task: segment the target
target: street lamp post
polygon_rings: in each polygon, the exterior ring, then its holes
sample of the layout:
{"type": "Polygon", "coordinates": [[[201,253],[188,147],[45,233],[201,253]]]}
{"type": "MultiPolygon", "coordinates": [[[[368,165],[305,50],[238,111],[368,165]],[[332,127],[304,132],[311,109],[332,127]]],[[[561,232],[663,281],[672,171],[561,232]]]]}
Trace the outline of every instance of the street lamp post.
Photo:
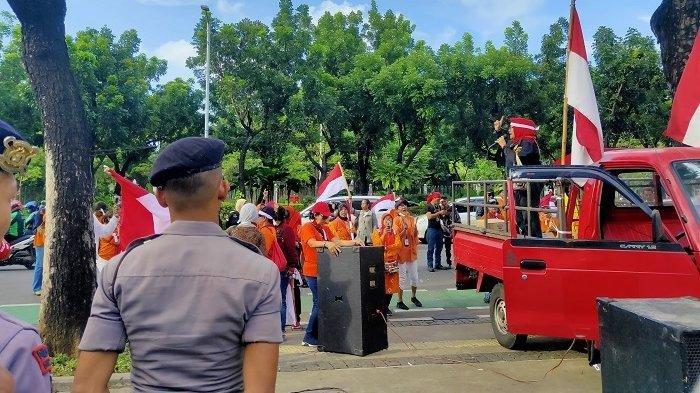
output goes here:
{"type": "Polygon", "coordinates": [[[209,95],[210,73],[210,20],[211,16],[209,8],[207,5],[202,5],[201,8],[207,15],[206,35],[206,54],[205,77],[205,122],[204,137],[207,138],[209,137],[209,126],[210,102],[209,95]]]}

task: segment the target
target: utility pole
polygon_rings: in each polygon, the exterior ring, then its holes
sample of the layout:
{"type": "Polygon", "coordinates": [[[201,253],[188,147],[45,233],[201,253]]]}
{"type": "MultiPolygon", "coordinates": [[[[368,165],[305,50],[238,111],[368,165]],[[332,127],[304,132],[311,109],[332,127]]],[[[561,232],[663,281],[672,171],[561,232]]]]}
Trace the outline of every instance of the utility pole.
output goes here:
{"type": "Polygon", "coordinates": [[[210,25],[211,15],[209,7],[206,5],[202,5],[201,8],[206,14],[207,18],[206,31],[206,54],[205,77],[205,122],[204,137],[207,138],[209,137],[209,126],[210,104],[209,92],[210,78],[210,25]]]}

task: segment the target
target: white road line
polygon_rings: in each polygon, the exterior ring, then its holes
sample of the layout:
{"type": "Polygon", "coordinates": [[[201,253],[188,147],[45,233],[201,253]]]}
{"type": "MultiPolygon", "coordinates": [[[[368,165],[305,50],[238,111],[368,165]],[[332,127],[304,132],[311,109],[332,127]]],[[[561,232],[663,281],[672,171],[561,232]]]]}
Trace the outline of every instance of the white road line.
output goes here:
{"type": "Polygon", "coordinates": [[[447,291],[455,291],[458,289],[456,288],[446,288],[447,291]]]}
{"type": "Polygon", "coordinates": [[[431,317],[415,317],[411,318],[389,318],[389,322],[399,322],[418,321],[431,321],[435,320],[431,317]]]}
{"type": "Polygon", "coordinates": [[[394,309],[394,312],[400,313],[413,312],[423,312],[440,311],[444,311],[444,308],[414,308],[412,309],[406,310],[398,309],[394,309]]]}
{"type": "Polygon", "coordinates": [[[477,315],[478,318],[490,318],[490,315],[477,315]]]}
{"type": "Polygon", "coordinates": [[[0,305],[0,307],[19,307],[34,306],[38,306],[41,304],[39,303],[29,303],[27,304],[16,304],[0,305]]]}
{"type": "Polygon", "coordinates": [[[417,292],[428,292],[428,289],[417,289],[417,292]]]}
{"type": "Polygon", "coordinates": [[[489,309],[489,306],[467,306],[469,307],[465,307],[469,310],[484,310],[489,309]]]}

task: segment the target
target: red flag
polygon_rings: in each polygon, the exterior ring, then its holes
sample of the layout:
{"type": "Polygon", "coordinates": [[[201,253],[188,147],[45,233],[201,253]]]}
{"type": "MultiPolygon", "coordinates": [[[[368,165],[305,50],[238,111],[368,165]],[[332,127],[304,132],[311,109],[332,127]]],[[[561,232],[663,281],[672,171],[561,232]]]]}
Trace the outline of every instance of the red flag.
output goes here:
{"type": "Polygon", "coordinates": [[[133,240],[162,232],[170,223],[170,215],[168,209],[161,206],[154,195],[143,188],[125,178],[111,169],[109,173],[121,187],[121,203],[119,225],[120,251],[124,251],[133,240]]]}
{"type": "Polygon", "coordinates": [[[378,200],[372,204],[371,210],[377,218],[377,226],[381,228],[381,222],[384,215],[390,211],[395,208],[395,198],[393,193],[388,193],[383,197],[378,200]]]}
{"type": "Polygon", "coordinates": [[[337,163],[319,187],[317,193],[317,201],[324,201],[340,192],[340,191],[348,189],[348,185],[339,162],[337,163]]]}
{"type": "Polygon", "coordinates": [[[574,116],[571,155],[571,165],[590,165],[600,160],[603,153],[603,141],[602,128],[595,94],[590,73],[582,30],[577,11],[572,7],[571,33],[567,63],[567,103],[574,108],[574,116]]]}
{"type": "Polygon", "coordinates": [[[672,105],[671,114],[665,135],[679,142],[696,147],[700,147],[700,34],[696,34],[693,47],[676,90],[672,105]]]}

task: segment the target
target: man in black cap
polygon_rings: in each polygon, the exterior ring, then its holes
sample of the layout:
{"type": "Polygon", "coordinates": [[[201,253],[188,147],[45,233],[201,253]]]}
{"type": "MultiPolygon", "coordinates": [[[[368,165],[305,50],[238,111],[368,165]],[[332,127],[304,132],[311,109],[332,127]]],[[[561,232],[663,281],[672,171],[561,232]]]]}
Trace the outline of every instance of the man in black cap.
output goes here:
{"type": "Polygon", "coordinates": [[[186,390],[191,392],[214,391],[243,391],[274,392],[279,345],[281,341],[279,273],[274,264],[256,252],[257,248],[230,238],[218,225],[219,209],[229,190],[229,184],[223,177],[221,165],[225,144],[217,139],[185,138],[168,145],[156,159],[150,178],[160,204],[169,209],[172,223],[162,234],[134,242],[117,261],[107,265],[101,272],[89,319],[79,347],[81,351],[73,389],[77,392],[105,391],[119,352],[123,351],[128,338],[132,360],[131,381],[134,391],[186,390]]]}

